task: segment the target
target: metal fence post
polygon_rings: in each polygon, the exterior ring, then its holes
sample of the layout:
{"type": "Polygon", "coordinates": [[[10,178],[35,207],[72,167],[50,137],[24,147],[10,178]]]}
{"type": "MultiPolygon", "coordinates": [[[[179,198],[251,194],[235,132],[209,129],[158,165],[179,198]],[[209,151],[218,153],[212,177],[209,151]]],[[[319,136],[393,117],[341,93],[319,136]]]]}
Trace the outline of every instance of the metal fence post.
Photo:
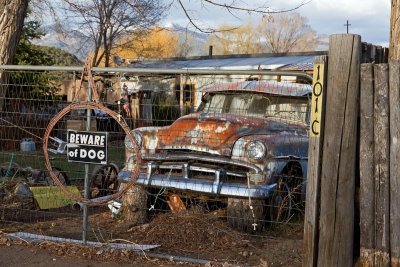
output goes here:
{"type": "MultiPolygon", "coordinates": [[[[85,202],[83,205],[83,232],[82,239],[85,244],[87,243],[88,222],[88,206],[85,202]]],[[[90,194],[89,189],[89,164],[86,163],[85,166],[84,187],[84,196],[87,200],[90,196],[88,195],[90,194]]],[[[91,125],[91,110],[87,109],[86,113],[87,112],[86,116],[87,120],[86,125],[86,131],[90,131],[91,125]]],[[[95,88],[91,88],[91,85],[89,81],[88,84],[88,102],[92,102],[92,90],[95,90],[95,88]]]]}

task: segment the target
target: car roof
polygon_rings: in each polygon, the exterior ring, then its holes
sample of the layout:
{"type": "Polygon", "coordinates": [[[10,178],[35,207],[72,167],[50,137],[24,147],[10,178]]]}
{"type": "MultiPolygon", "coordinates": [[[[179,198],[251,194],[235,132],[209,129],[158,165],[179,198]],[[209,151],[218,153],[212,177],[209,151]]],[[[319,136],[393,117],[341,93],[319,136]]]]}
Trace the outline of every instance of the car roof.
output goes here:
{"type": "Polygon", "coordinates": [[[307,84],[292,83],[287,81],[283,82],[273,81],[242,81],[240,82],[217,83],[203,89],[202,88],[202,92],[207,93],[229,91],[237,91],[248,92],[263,93],[279,95],[290,96],[305,96],[311,94],[312,90],[311,85],[307,84]]]}

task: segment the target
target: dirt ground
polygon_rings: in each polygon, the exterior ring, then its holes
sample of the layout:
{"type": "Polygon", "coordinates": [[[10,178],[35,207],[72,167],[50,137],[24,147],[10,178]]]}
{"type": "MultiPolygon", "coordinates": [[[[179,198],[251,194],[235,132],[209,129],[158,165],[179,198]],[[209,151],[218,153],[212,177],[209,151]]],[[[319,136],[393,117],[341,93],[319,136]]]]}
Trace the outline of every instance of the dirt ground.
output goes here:
{"type": "Polygon", "coordinates": [[[86,257],[60,256],[48,249],[44,249],[37,246],[18,244],[0,244],[0,266],[15,267],[25,266],[34,267],[48,266],[57,267],[68,267],[72,266],[77,267],[102,267],[133,266],[152,266],[156,265],[163,266],[172,266],[172,263],[162,263],[161,261],[154,259],[146,261],[144,260],[136,260],[132,259],[129,263],[113,262],[112,259],[103,261],[96,261],[86,257]]]}
{"type": "Polygon", "coordinates": [[[186,266],[295,266],[301,266],[303,225],[301,220],[289,223],[281,223],[277,225],[268,227],[256,235],[249,235],[232,229],[227,225],[225,208],[206,209],[202,206],[195,205],[176,214],[166,210],[156,212],[148,223],[136,226],[112,217],[110,210],[106,207],[89,207],[89,219],[88,240],[103,243],[115,243],[159,245],[159,247],[146,251],[144,256],[125,249],[96,248],[63,243],[54,243],[47,241],[33,244],[26,240],[11,240],[5,233],[21,232],[81,240],[82,236],[82,211],[71,206],[57,209],[45,210],[40,210],[30,201],[18,201],[14,198],[10,198],[7,204],[4,197],[0,206],[0,266],[125,266],[133,264],[137,266],[175,266],[179,264],[186,266]]]}
{"type": "MultiPolygon", "coordinates": [[[[188,261],[181,263],[186,266],[204,266],[206,261],[211,266],[301,266],[302,240],[302,225],[298,223],[293,225],[289,224],[265,230],[260,235],[246,235],[237,231],[230,229],[225,222],[223,210],[207,213],[197,210],[178,214],[166,213],[157,214],[149,223],[134,227],[121,221],[111,218],[109,210],[99,209],[90,215],[88,240],[104,242],[117,242],[141,244],[156,244],[161,246],[147,252],[147,256],[140,256],[127,250],[96,248],[67,244],[44,242],[35,245],[23,240],[12,240],[3,234],[0,238],[0,254],[26,255],[26,257],[1,257],[0,266],[41,266],[45,266],[49,263],[53,266],[63,266],[71,261],[73,266],[93,266],[94,261],[99,266],[126,266],[133,263],[143,266],[176,266],[180,257],[197,260],[201,259],[201,264],[195,264],[188,261]],[[163,255],[168,260],[160,259],[159,255],[163,255]]],[[[82,235],[82,224],[81,217],[68,215],[56,218],[39,220],[40,216],[35,219],[31,216],[30,221],[25,223],[8,221],[0,224],[1,233],[21,231],[52,236],[81,239],[82,235]]],[[[31,213],[38,215],[37,210],[31,213]]]]}

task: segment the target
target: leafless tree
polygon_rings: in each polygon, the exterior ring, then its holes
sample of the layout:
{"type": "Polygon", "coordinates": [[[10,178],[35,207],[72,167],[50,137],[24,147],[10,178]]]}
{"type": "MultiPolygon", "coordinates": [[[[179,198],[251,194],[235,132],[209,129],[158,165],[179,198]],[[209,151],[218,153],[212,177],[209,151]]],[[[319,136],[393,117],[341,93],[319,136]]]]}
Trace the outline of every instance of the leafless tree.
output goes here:
{"type": "MultiPolygon", "coordinates": [[[[7,0],[0,0],[0,44],[0,64],[12,64],[21,32],[26,14],[29,0],[15,0],[11,1],[7,0]]],[[[6,86],[0,86],[0,110],[3,110],[4,99],[6,92],[6,86]]],[[[6,82],[7,76],[4,72],[0,72],[0,80],[3,85],[8,83],[6,82]]]]}
{"type": "MultiPolygon", "coordinates": [[[[244,14],[257,14],[261,16],[268,16],[272,14],[286,13],[294,11],[310,2],[312,0],[301,0],[296,4],[292,7],[287,9],[275,9],[267,5],[268,1],[261,5],[253,4],[252,1],[243,1],[229,0],[226,2],[221,2],[213,0],[196,0],[195,2],[200,2],[203,9],[220,8],[224,12],[228,13],[237,18],[244,14]]],[[[221,29],[217,29],[213,27],[203,25],[202,19],[196,17],[196,11],[190,10],[188,7],[188,0],[171,0],[177,3],[183,11],[190,24],[197,30],[203,33],[210,33],[221,32],[221,29]]],[[[229,31],[238,27],[233,27],[231,28],[225,28],[224,31],[229,31]]]]}
{"type": "Polygon", "coordinates": [[[311,51],[316,49],[319,43],[319,38],[311,27],[307,23],[306,18],[301,16],[297,13],[283,13],[271,15],[269,18],[265,17],[259,23],[255,24],[248,22],[233,30],[227,31],[224,29],[231,29],[233,25],[222,25],[217,28],[218,32],[209,35],[207,45],[213,45],[216,54],[242,54],[263,53],[268,52],[277,53],[298,52],[311,51]]]}
{"type": "MultiPolygon", "coordinates": [[[[133,46],[134,42],[130,43],[132,38],[120,38],[126,36],[140,36],[140,34],[146,34],[147,29],[157,23],[173,4],[183,11],[188,20],[188,25],[192,25],[195,29],[204,33],[219,32],[222,30],[202,25],[203,18],[196,18],[197,12],[190,9],[191,4],[198,3],[202,9],[213,8],[217,8],[234,16],[239,17],[242,13],[266,16],[276,13],[285,12],[296,9],[306,4],[309,0],[301,0],[292,8],[285,10],[275,10],[265,5],[259,5],[239,2],[235,0],[231,0],[225,3],[212,0],[198,0],[190,2],[190,0],[75,0],[57,0],[53,1],[45,0],[44,1],[52,4],[56,20],[56,25],[59,33],[62,33],[62,39],[75,43],[75,53],[78,53],[90,47],[92,63],[95,67],[104,62],[104,66],[109,66],[110,62],[111,51],[119,46],[129,47],[131,45],[131,49],[136,49],[133,46]]],[[[237,27],[223,29],[229,31],[237,27]]]]}
{"type": "Polygon", "coordinates": [[[166,7],[157,0],[61,0],[62,7],[61,11],[56,14],[60,16],[58,22],[59,28],[65,30],[63,33],[78,36],[87,44],[93,45],[92,60],[92,65],[97,66],[104,60],[105,67],[110,65],[111,51],[117,45],[122,44],[116,41],[127,35],[141,34],[157,23],[161,19],[166,7]]]}
{"type": "Polygon", "coordinates": [[[190,33],[187,31],[185,32],[179,32],[178,35],[178,45],[175,56],[180,57],[185,57],[189,55],[194,49],[194,48],[196,41],[195,37],[190,33]]]}
{"type": "Polygon", "coordinates": [[[0,64],[8,64],[12,63],[21,32],[26,14],[29,0],[17,0],[13,1],[1,0],[0,3],[0,33],[1,31],[0,40],[1,45],[0,48],[0,64]]]}
{"type": "Polygon", "coordinates": [[[224,24],[215,29],[218,31],[210,35],[206,44],[213,47],[214,54],[226,55],[233,54],[251,54],[258,53],[267,52],[262,46],[260,40],[260,36],[252,22],[248,22],[234,29],[233,30],[234,25],[224,24]],[[232,29],[227,31],[226,29],[232,29]]]}
{"type": "Polygon", "coordinates": [[[312,51],[316,49],[319,43],[319,39],[316,33],[307,22],[307,18],[302,16],[297,13],[282,13],[272,15],[265,19],[264,22],[259,25],[259,32],[264,37],[266,46],[269,47],[271,52],[276,53],[298,52],[307,51],[312,51]]]}

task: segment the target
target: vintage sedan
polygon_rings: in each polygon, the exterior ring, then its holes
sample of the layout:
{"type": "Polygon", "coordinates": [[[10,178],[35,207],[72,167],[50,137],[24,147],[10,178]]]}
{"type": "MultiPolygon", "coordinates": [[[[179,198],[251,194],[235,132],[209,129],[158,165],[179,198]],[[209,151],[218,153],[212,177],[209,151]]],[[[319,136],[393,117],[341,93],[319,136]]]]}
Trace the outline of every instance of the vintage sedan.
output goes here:
{"type": "MultiPolygon", "coordinates": [[[[156,188],[164,188],[171,192],[183,193],[187,196],[193,194],[219,200],[226,205],[228,222],[230,226],[247,232],[261,230],[266,219],[277,220],[291,216],[295,202],[301,201],[305,188],[304,183],[307,172],[308,132],[311,85],[272,81],[268,82],[253,81],[216,84],[203,90],[202,102],[196,112],[181,117],[169,126],[161,127],[148,127],[133,129],[133,135],[140,150],[141,162],[141,170],[135,185],[145,190],[156,188]]],[[[128,182],[131,177],[131,171],[136,163],[131,142],[126,137],[126,165],[119,175],[119,181],[128,182]]]]}

